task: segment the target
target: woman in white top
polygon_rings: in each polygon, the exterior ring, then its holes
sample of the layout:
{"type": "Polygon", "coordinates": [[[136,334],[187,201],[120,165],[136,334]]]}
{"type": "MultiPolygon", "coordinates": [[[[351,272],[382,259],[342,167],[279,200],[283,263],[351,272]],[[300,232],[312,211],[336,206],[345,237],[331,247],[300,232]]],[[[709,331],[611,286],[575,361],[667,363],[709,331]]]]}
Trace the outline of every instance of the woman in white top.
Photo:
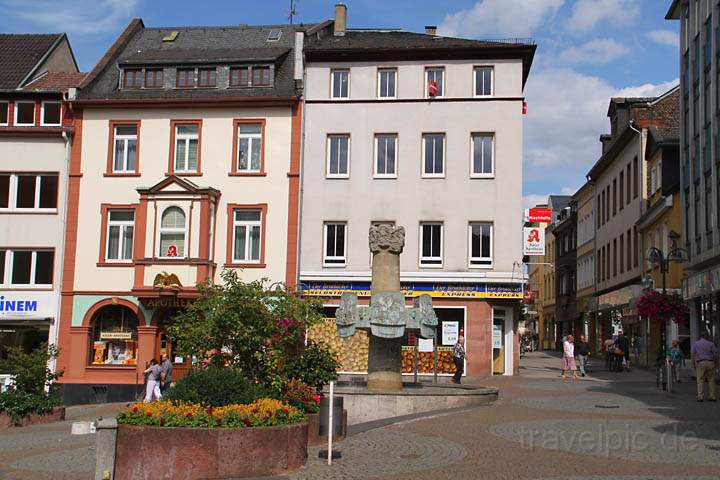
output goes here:
{"type": "Polygon", "coordinates": [[[574,339],[572,335],[568,335],[566,339],[563,343],[563,354],[561,370],[562,369],[561,378],[566,378],[565,373],[567,371],[572,371],[572,377],[574,382],[577,378],[577,367],[575,362],[574,347],[574,339]]]}

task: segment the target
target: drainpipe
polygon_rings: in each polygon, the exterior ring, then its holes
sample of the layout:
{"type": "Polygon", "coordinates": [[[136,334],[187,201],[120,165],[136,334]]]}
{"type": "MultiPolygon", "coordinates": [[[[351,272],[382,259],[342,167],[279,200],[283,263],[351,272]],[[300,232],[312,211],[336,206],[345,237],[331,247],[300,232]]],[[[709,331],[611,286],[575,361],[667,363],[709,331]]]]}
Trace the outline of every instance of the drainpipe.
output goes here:
{"type": "Polygon", "coordinates": [[[301,143],[300,160],[299,183],[298,221],[297,244],[296,267],[296,289],[301,286],[300,280],[302,248],[303,216],[304,182],[305,155],[306,103],[307,81],[305,62],[304,48],[301,47],[302,69],[302,85],[303,89],[301,103],[301,143]]]}
{"type": "MultiPolygon", "coordinates": [[[[643,199],[644,195],[642,191],[644,184],[641,165],[644,165],[644,157],[642,145],[643,134],[642,130],[635,127],[634,120],[631,119],[628,125],[632,130],[638,134],[638,180],[641,184],[639,193],[641,198],[639,210],[638,217],[643,214],[643,199]]],[[[646,337],[644,349],[647,353],[649,349],[648,345],[649,343],[649,335],[642,335],[646,337]]],[[[637,235],[635,229],[633,229],[633,235],[637,235]]],[[[643,261],[639,262],[642,269],[643,261]]],[[[634,252],[636,256],[639,252],[634,252]]],[[[646,331],[643,324],[644,333],[646,331]]],[[[633,185],[634,189],[637,185],[633,185]]],[[[639,245],[642,242],[638,242],[639,245]]]]}

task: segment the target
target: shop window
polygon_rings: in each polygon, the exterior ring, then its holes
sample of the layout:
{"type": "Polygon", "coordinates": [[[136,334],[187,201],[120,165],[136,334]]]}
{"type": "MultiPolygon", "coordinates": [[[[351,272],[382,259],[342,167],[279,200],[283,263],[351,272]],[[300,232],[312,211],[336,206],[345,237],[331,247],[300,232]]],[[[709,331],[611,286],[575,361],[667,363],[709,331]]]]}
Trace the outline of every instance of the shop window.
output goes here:
{"type": "Polygon", "coordinates": [[[492,267],[492,224],[488,223],[471,223],[469,226],[469,248],[470,254],[469,267],[492,267]]]}
{"type": "Polygon", "coordinates": [[[344,223],[338,223],[326,222],[324,225],[324,255],[323,262],[325,266],[345,266],[346,260],[346,233],[347,225],[344,223]]]}
{"type": "Polygon", "coordinates": [[[46,126],[61,125],[61,102],[42,102],[41,111],[41,124],[46,126]]]}
{"type": "Polygon", "coordinates": [[[0,250],[0,285],[30,287],[40,287],[44,288],[51,287],[53,283],[54,261],[54,250],[11,250],[0,250]]]}
{"type": "Polygon", "coordinates": [[[133,257],[134,214],[133,210],[117,210],[108,210],[107,235],[106,258],[107,262],[130,262],[133,257]]]}
{"type": "Polygon", "coordinates": [[[160,230],[159,257],[164,258],[185,258],[186,225],[186,219],[185,214],[181,208],[172,206],[165,209],[161,217],[160,230]]]}
{"type": "Polygon", "coordinates": [[[328,135],[327,144],[327,157],[326,176],[329,178],[349,178],[349,149],[350,135],[328,135]]]}
{"type": "Polygon", "coordinates": [[[421,238],[420,245],[420,267],[442,267],[443,260],[442,255],[442,251],[443,223],[420,223],[420,234],[421,238]]]}
{"type": "Polygon", "coordinates": [[[397,178],[396,166],[397,144],[397,134],[380,134],[375,136],[375,149],[376,153],[375,170],[374,174],[376,178],[397,178]]]}
{"type": "Polygon", "coordinates": [[[91,365],[121,365],[132,366],[136,364],[137,339],[137,326],[138,320],[134,312],[122,305],[112,305],[101,308],[94,316],[92,320],[92,341],[89,361],[91,365]]]}
{"type": "Polygon", "coordinates": [[[261,261],[262,229],[262,211],[258,209],[237,209],[234,211],[233,224],[233,255],[232,259],[233,263],[258,263],[261,261]]]}
{"type": "Polygon", "coordinates": [[[263,123],[236,123],[237,144],[237,148],[235,168],[235,173],[241,174],[254,173],[260,173],[262,169],[263,141],[263,123]]]}
{"type": "Polygon", "coordinates": [[[19,101],[15,103],[15,125],[20,126],[26,126],[35,124],[35,102],[19,101]]]}

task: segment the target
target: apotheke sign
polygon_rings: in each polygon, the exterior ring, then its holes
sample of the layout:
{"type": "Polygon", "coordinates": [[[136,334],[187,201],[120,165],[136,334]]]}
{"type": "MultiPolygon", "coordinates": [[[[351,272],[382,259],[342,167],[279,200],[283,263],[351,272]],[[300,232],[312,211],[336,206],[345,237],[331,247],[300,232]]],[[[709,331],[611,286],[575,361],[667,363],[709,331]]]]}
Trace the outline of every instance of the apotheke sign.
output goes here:
{"type": "Polygon", "coordinates": [[[7,291],[0,294],[0,319],[45,318],[52,318],[56,316],[56,310],[57,306],[56,299],[57,298],[54,292],[37,292],[25,291],[19,292],[7,291]]]}

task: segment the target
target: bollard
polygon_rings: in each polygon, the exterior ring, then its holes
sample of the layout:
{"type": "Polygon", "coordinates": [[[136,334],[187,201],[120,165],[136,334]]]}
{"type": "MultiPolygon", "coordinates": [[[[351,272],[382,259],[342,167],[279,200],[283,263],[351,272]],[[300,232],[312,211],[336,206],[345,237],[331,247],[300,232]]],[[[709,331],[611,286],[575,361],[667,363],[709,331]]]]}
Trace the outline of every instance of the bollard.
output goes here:
{"type": "Polygon", "coordinates": [[[116,451],[117,426],[117,422],[114,418],[106,419],[100,419],[97,421],[96,432],[96,459],[95,480],[112,480],[114,477],[115,455],[116,451]]]}

